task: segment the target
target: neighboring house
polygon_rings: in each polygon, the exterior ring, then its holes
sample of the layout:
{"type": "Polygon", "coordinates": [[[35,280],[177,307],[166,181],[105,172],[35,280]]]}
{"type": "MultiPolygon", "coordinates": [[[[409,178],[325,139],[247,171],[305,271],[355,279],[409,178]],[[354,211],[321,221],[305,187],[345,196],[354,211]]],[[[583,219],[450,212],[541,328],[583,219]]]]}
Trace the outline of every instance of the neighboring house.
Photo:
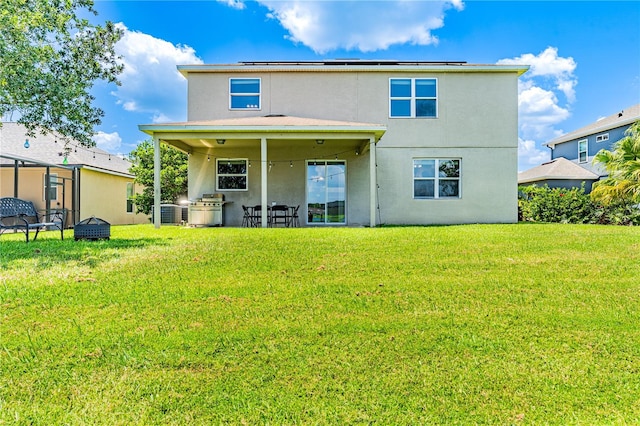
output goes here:
{"type": "Polygon", "coordinates": [[[549,162],[519,174],[518,184],[547,184],[551,187],[580,187],[584,181],[586,193],[590,192],[592,183],[607,175],[605,171],[599,166],[592,163],[595,155],[602,149],[612,150],[614,144],[625,136],[625,132],[635,121],[640,120],[640,103],[569,133],[555,139],[545,144],[551,149],[551,164],[560,159],[566,159],[578,167],[572,167],[563,162],[561,167],[548,167],[549,162]],[[550,169],[556,173],[549,175],[550,169]]]}
{"type": "MultiPolygon", "coordinates": [[[[302,226],[321,225],[375,226],[379,224],[423,224],[508,223],[517,221],[517,80],[529,67],[509,65],[475,65],[462,62],[422,62],[337,60],[316,62],[244,62],[228,65],[184,65],[177,68],[188,80],[188,122],[140,125],[142,131],[152,136],[157,148],[161,141],[189,153],[189,199],[194,200],[205,194],[222,193],[225,197],[225,225],[241,226],[243,213],[242,205],[300,204],[300,218],[302,226]]],[[[159,167],[157,163],[155,188],[159,190],[159,167]]],[[[262,226],[266,226],[266,211],[263,207],[262,226]]],[[[160,196],[156,190],[156,210],[160,205],[160,196]]]]}
{"type": "Polygon", "coordinates": [[[68,145],[70,149],[65,158],[65,145],[62,139],[52,134],[33,137],[26,136],[26,130],[23,126],[13,122],[3,122],[0,131],[0,196],[21,198],[33,202],[37,209],[44,211],[49,210],[62,210],[66,212],[65,227],[71,227],[80,220],[95,216],[115,225],[126,224],[149,223],[149,215],[135,214],[135,208],[129,198],[138,191],[134,183],[134,176],[129,172],[130,162],[97,148],[85,148],[74,142],[68,145]]]}
{"type": "Polygon", "coordinates": [[[594,182],[600,179],[599,175],[590,171],[567,159],[560,157],[518,174],[518,184],[523,185],[530,185],[535,184],[539,186],[547,185],[551,188],[564,188],[569,189],[574,188],[580,188],[583,184],[586,193],[590,192],[594,182]]]}

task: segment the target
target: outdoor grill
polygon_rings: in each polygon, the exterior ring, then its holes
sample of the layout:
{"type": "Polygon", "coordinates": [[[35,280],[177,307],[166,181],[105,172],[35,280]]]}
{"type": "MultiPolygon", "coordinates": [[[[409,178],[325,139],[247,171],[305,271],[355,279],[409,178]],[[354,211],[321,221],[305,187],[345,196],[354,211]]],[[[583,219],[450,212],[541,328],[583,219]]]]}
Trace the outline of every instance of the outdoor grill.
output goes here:
{"type": "Polygon", "coordinates": [[[203,194],[203,196],[190,203],[188,211],[188,223],[192,226],[223,226],[223,207],[225,203],[223,194],[203,194]]]}
{"type": "Polygon", "coordinates": [[[110,239],[110,224],[104,220],[96,217],[92,217],[78,222],[74,227],[74,237],[76,241],[80,239],[94,240],[101,239],[110,239]]]}

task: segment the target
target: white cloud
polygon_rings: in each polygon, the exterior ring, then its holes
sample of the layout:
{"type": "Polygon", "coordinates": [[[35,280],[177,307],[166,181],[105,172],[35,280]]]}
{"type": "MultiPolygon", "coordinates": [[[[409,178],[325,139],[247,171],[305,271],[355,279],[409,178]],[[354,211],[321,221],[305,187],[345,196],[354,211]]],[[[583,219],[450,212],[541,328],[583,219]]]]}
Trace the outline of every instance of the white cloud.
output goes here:
{"type": "Polygon", "coordinates": [[[233,8],[241,10],[245,8],[245,3],[241,0],[216,0],[219,2],[224,3],[233,8]]]}
{"type": "Polygon", "coordinates": [[[519,137],[518,144],[518,170],[523,171],[546,162],[550,160],[550,151],[545,148],[544,150],[538,147],[535,141],[531,140],[524,140],[519,137]]]}
{"type": "Polygon", "coordinates": [[[186,81],[177,70],[176,66],[180,64],[195,64],[202,63],[201,59],[196,56],[194,49],[188,46],[176,45],[143,33],[129,30],[124,24],[120,23],[116,25],[125,32],[123,36],[116,46],[116,52],[123,57],[124,70],[120,77],[122,85],[112,92],[118,102],[126,111],[148,113],[154,117],[162,117],[169,121],[183,121],[186,117],[186,81]]]}
{"type": "Polygon", "coordinates": [[[109,152],[116,152],[121,146],[122,142],[121,138],[117,132],[107,133],[100,131],[93,136],[93,140],[96,144],[98,148],[102,149],[109,152]]]}
{"type": "Polygon", "coordinates": [[[548,47],[544,51],[537,55],[527,53],[515,58],[499,60],[497,64],[525,64],[530,65],[530,69],[524,77],[528,79],[539,77],[551,79],[555,89],[560,91],[565,95],[568,102],[571,103],[575,101],[575,87],[577,84],[577,79],[574,74],[577,65],[572,57],[564,58],[558,56],[558,49],[554,47],[548,47]]]}
{"type": "Polygon", "coordinates": [[[537,86],[528,87],[523,89],[521,84],[518,101],[519,109],[519,115],[521,135],[527,138],[534,138],[538,140],[544,140],[558,136],[558,132],[554,126],[569,118],[570,114],[569,110],[558,105],[558,98],[554,92],[537,86]]]}
{"type": "Polygon", "coordinates": [[[409,44],[422,45],[437,44],[438,40],[431,32],[442,27],[445,11],[452,8],[463,10],[462,0],[438,1],[417,1],[405,0],[383,1],[350,1],[258,0],[270,10],[269,17],[277,20],[291,34],[287,37],[294,42],[304,44],[319,53],[340,49],[368,52],[386,49],[393,44],[409,44]]]}
{"type": "Polygon", "coordinates": [[[577,78],[575,74],[577,63],[570,57],[566,58],[558,56],[558,49],[554,47],[549,47],[538,54],[527,53],[517,57],[498,60],[497,64],[510,65],[517,64],[530,66],[530,70],[520,78],[518,103],[519,107],[519,169],[523,170],[549,160],[549,150],[541,145],[565,133],[557,126],[570,117],[572,104],[575,100],[575,88],[577,84],[577,78]]]}

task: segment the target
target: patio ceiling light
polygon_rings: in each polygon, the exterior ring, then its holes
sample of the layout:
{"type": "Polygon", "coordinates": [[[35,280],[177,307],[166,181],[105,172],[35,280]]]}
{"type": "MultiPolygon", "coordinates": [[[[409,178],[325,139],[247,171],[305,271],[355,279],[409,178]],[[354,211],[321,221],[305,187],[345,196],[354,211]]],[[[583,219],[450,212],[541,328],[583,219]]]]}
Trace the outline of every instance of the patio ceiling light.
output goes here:
{"type": "Polygon", "coordinates": [[[217,143],[221,145],[225,143],[227,141],[224,139],[217,139],[217,141],[216,139],[217,143]]]}
{"type": "Polygon", "coordinates": [[[317,138],[316,143],[320,145],[324,143],[324,140],[322,139],[318,139],[317,138]]]}

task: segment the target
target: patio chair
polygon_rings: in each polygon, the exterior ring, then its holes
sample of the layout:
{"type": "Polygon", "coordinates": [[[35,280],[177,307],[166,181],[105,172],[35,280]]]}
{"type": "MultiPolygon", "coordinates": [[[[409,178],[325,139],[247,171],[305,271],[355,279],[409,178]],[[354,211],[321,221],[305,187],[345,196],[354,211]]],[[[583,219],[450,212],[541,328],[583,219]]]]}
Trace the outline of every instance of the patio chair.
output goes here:
{"type": "Polygon", "coordinates": [[[254,219],[253,218],[249,209],[244,205],[242,205],[243,213],[242,226],[245,227],[255,227],[254,219]]]}
{"type": "Polygon", "coordinates": [[[299,227],[300,225],[298,212],[300,207],[300,205],[299,205],[292,209],[290,220],[288,225],[287,226],[295,227],[299,227]]]}
{"type": "MultiPolygon", "coordinates": [[[[256,227],[261,227],[262,221],[262,205],[258,204],[251,208],[251,215],[250,215],[253,222],[253,226],[256,227]]],[[[271,222],[271,215],[269,210],[267,213],[267,218],[268,226],[270,226],[271,222]]]]}
{"type": "Polygon", "coordinates": [[[289,210],[290,212],[289,207],[285,205],[275,205],[271,207],[271,226],[276,226],[280,224],[285,226],[289,226],[290,216],[289,210]]]}

